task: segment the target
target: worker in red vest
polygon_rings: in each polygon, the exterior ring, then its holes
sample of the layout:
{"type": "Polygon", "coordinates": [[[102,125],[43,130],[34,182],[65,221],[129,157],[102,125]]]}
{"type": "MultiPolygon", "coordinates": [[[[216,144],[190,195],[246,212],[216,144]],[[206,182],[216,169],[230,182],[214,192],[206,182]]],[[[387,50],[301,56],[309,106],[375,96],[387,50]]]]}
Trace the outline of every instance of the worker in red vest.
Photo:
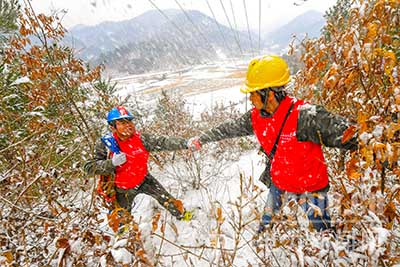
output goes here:
{"type": "Polygon", "coordinates": [[[353,136],[348,142],[342,142],[343,134],[350,124],[344,119],[330,113],[321,106],[312,105],[302,100],[296,99],[287,95],[284,89],[290,80],[290,71],[287,64],[280,56],[268,55],[253,60],[249,63],[245,84],[240,91],[244,93],[250,93],[250,100],[254,107],[237,120],[226,122],[202,134],[203,135],[189,139],[188,146],[193,150],[199,149],[202,144],[229,138],[255,134],[267,158],[267,167],[262,175],[261,179],[270,189],[260,226],[260,231],[264,230],[265,226],[270,224],[272,217],[281,207],[284,201],[291,199],[300,200],[299,202],[316,230],[320,231],[331,228],[330,216],[327,211],[328,201],[327,194],[329,187],[327,168],[321,146],[334,147],[345,149],[357,149],[357,136],[353,136]]]}
{"type": "Polygon", "coordinates": [[[187,149],[187,143],[186,139],[174,137],[154,136],[146,134],[142,134],[135,129],[132,114],[123,106],[117,106],[108,113],[107,120],[112,132],[111,138],[115,145],[109,145],[110,140],[103,142],[99,141],[95,147],[94,158],[88,160],[84,166],[85,171],[90,174],[103,175],[112,175],[114,184],[116,201],[120,207],[130,212],[132,207],[133,201],[137,194],[142,193],[152,196],[154,198],[174,216],[179,220],[190,220],[192,216],[192,212],[184,210],[181,201],[176,199],[170,195],[162,185],[148,172],[148,163],[149,153],[153,151],[174,150],[187,149]]]}

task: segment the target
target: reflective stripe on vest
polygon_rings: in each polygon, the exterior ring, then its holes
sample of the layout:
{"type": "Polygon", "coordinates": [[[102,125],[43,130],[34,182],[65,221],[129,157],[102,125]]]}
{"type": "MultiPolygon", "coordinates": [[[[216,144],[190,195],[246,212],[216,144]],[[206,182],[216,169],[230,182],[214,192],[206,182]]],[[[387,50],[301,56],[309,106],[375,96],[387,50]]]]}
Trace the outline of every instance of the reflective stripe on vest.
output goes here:
{"type": "Polygon", "coordinates": [[[320,189],[328,185],[328,180],[327,169],[322,150],[320,145],[310,142],[301,142],[297,140],[296,133],[300,107],[305,104],[304,101],[298,100],[288,97],[286,97],[280,104],[278,108],[271,118],[262,118],[258,110],[253,107],[252,114],[252,123],[255,134],[265,152],[269,154],[272,148],[284,119],[292,102],[296,102],[283,128],[271,166],[271,176],[273,182],[279,189],[294,193],[312,192],[320,189]]]}
{"type": "Polygon", "coordinates": [[[123,142],[119,140],[115,134],[114,135],[122,152],[126,154],[127,161],[125,164],[116,167],[115,181],[115,185],[119,188],[125,189],[129,189],[133,188],[138,185],[141,184],[148,172],[147,165],[148,161],[149,153],[145,148],[141,140],[139,132],[135,132],[134,135],[127,140],[123,142]]]}

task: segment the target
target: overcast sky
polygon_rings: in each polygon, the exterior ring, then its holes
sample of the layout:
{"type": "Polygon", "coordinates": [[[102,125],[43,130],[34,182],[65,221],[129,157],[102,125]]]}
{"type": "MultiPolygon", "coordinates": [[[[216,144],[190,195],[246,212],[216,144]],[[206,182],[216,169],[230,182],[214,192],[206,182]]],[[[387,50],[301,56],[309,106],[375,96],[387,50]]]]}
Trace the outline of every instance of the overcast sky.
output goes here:
{"type": "MultiPolygon", "coordinates": [[[[66,14],[63,16],[62,23],[67,29],[78,24],[92,25],[97,24],[103,21],[116,21],[130,19],[143,13],[148,10],[157,8],[164,9],[171,8],[180,9],[179,5],[186,9],[193,9],[198,10],[211,17],[213,17],[207,2],[210,4],[212,11],[219,22],[229,26],[225,13],[226,12],[232,26],[235,27],[235,21],[238,29],[247,29],[247,25],[244,6],[245,1],[249,23],[249,27],[254,30],[258,30],[259,20],[259,0],[36,0],[32,0],[32,4],[37,12],[49,14],[55,11],[65,10],[66,14]]],[[[284,24],[296,16],[301,14],[308,10],[315,10],[324,13],[329,7],[333,6],[336,0],[308,0],[304,2],[303,0],[261,0],[261,28],[264,30],[272,30],[284,24]]]]}

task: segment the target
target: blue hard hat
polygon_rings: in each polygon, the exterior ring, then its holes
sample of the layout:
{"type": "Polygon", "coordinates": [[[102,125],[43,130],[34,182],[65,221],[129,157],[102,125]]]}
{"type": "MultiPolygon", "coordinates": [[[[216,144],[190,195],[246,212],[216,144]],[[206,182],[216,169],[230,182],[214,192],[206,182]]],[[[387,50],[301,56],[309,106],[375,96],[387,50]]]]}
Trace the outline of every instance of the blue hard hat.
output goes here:
{"type": "Polygon", "coordinates": [[[131,120],[134,119],[134,118],[130,112],[123,106],[118,106],[110,110],[107,116],[107,122],[110,123],[113,121],[121,119],[127,119],[131,120]]]}

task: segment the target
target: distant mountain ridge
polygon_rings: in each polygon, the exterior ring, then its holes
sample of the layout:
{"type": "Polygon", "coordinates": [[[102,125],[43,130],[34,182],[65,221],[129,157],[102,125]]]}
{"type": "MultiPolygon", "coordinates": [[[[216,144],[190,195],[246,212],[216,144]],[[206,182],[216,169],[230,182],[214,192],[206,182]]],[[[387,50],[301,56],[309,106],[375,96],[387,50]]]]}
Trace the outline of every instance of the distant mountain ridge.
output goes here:
{"type": "Polygon", "coordinates": [[[312,10],[310,10],[296,17],[292,20],[286,24],[279,28],[267,34],[266,39],[269,46],[276,45],[280,48],[286,47],[292,39],[294,34],[300,40],[307,36],[309,38],[315,38],[320,36],[321,30],[325,24],[325,18],[323,17],[323,13],[312,10]]]}
{"type": "MultiPolygon", "coordinates": [[[[113,73],[126,74],[142,73],[148,71],[173,69],[214,60],[222,53],[228,56],[236,56],[251,52],[252,47],[256,47],[256,43],[250,44],[247,32],[236,31],[219,23],[197,10],[187,10],[185,15],[181,10],[169,9],[163,11],[164,15],[156,10],[148,11],[132,19],[118,22],[103,22],[94,26],[79,25],[71,28],[63,42],[68,45],[74,47],[82,58],[96,64],[104,63],[113,73]]],[[[311,14],[317,18],[316,12],[292,20],[292,22],[278,29],[272,34],[265,34],[262,43],[263,48],[272,44],[286,45],[293,31],[302,32],[310,29],[310,23],[314,23],[316,28],[321,27],[318,20],[310,20],[311,14]]],[[[252,40],[258,40],[258,35],[252,31],[252,40]]]]}
{"type": "Polygon", "coordinates": [[[170,69],[185,66],[192,64],[197,64],[217,58],[217,51],[222,51],[225,55],[240,54],[242,50],[248,50],[250,46],[246,32],[234,31],[223,25],[219,24],[211,18],[196,10],[188,10],[185,15],[181,10],[169,9],[162,12],[169,18],[168,20],[158,11],[152,10],[132,19],[118,22],[106,22],[93,26],[78,26],[71,29],[64,41],[67,45],[71,45],[79,51],[81,57],[96,64],[104,62],[106,66],[120,73],[138,73],[165,68],[170,69]],[[186,16],[191,17],[190,22],[186,16]],[[237,39],[241,40],[238,45],[237,39]]]}

